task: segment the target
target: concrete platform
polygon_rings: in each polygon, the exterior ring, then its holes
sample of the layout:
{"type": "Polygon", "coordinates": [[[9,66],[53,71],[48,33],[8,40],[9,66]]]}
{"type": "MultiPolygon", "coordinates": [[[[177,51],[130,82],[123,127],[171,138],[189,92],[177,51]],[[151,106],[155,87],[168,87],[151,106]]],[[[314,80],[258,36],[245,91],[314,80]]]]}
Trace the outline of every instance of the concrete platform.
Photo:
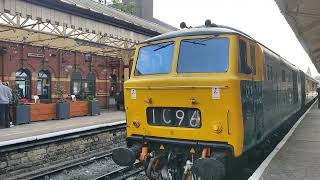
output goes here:
{"type": "Polygon", "coordinates": [[[92,116],[78,117],[65,120],[54,120],[37,122],[29,123],[31,124],[20,125],[5,129],[0,129],[0,146],[5,145],[9,143],[12,144],[15,140],[22,141],[31,140],[31,138],[39,138],[39,136],[52,135],[71,132],[85,130],[89,128],[101,127],[101,126],[122,121],[122,123],[125,119],[125,113],[120,111],[102,111],[100,116],[92,116]]]}
{"type": "Polygon", "coordinates": [[[320,180],[320,111],[317,107],[317,101],[305,115],[297,122],[286,136],[278,145],[275,149],[260,166],[256,171],[250,178],[249,180],[320,180]]]}

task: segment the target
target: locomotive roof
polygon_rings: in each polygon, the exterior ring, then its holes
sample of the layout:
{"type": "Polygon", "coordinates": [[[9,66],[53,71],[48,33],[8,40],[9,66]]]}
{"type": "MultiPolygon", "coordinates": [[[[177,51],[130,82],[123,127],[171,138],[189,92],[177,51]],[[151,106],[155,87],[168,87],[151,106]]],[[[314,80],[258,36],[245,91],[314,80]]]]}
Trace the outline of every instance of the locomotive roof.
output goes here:
{"type": "Polygon", "coordinates": [[[239,35],[247,38],[259,44],[265,49],[266,49],[274,55],[279,57],[279,60],[283,62],[293,69],[298,70],[300,69],[293,64],[285,59],[275,52],[271,50],[271,49],[259,42],[254,39],[247,34],[237,29],[231,27],[220,25],[213,27],[202,26],[189,28],[182,29],[177,31],[174,31],[159,35],[148,39],[141,43],[148,43],[154,41],[169,39],[179,37],[189,36],[204,35],[212,35],[216,36],[226,34],[230,34],[239,35]]]}
{"type": "Polygon", "coordinates": [[[240,31],[234,29],[222,27],[208,27],[203,26],[199,27],[196,27],[188,29],[184,29],[167,33],[151,38],[150,38],[143,42],[148,42],[161,40],[179,37],[186,36],[206,35],[214,35],[231,34],[235,34],[244,36],[249,38],[252,39],[251,37],[244,33],[240,31]]]}

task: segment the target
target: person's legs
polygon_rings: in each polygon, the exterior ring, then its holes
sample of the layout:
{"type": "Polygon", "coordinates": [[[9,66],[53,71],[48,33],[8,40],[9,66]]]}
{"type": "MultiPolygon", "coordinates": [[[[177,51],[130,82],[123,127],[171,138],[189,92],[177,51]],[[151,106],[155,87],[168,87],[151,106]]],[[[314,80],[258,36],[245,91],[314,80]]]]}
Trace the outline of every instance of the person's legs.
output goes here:
{"type": "Polygon", "coordinates": [[[13,105],[12,108],[12,119],[13,125],[17,125],[16,118],[17,105],[13,105]]]}
{"type": "Polygon", "coordinates": [[[0,128],[5,128],[5,113],[4,104],[0,104],[0,128]]]}
{"type": "Polygon", "coordinates": [[[5,104],[5,128],[9,128],[10,127],[10,123],[9,110],[9,104],[5,104]]]}

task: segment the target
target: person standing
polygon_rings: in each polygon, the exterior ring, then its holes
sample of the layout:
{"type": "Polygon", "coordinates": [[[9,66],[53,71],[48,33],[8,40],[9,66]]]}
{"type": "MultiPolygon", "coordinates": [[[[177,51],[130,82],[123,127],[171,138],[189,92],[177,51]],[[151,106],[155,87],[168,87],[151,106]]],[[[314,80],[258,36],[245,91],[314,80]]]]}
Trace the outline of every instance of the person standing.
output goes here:
{"type": "Polygon", "coordinates": [[[0,123],[2,127],[6,128],[10,127],[9,116],[9,105],[12,99],[12,93],[10,88],[2,84],[2,82],[0,79],[0,123]]]}
{"type": "Polygon", "coordinates": [[[318,98],[318,107],[320,110],[320,87],[317,88],[318,98]]]}

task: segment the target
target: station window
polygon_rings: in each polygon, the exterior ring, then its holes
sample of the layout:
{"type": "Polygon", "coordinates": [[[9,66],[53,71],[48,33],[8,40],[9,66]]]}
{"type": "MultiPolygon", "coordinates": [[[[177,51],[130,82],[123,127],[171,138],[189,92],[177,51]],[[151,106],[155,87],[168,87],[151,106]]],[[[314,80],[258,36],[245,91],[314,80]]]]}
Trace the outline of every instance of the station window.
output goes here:
{"type": "Polygon", "coordinates": [[[286,74],[285,70],[282,70],[282,82],[286,82],[286,74]]]}
{"type": "Polygon", "coordinates": [[[239,52],[240,50],[239,57],[239,71],[240,73],[244,73],[246,68],[247,62],[247,51],[246,42],[244,40],[240,40],[239,43],[239,52]]]}
{"type": "Polygon", "coordinates": [[[37,95],[38,95],[40,99],[50,99],[50,73],[47,71],[46,71],[43,70],[38,73],[37,88],[37,95]]]}
{"type": "Polygon", "coordinates": [[[82,82],[82,77],[80,72],[73,72],[71,76],[71,84],[70,89],[71,95],[75,95],[77,99],[82,99],[83,97],[82,98],[83,93],[82,82]]]}
{"type": "Polygon", "coordinates": [[[16,72],[16,83],[19,87],[19,94],[20,98],[25,98],[30,99],[31,95],[31,76],[29,71],[25,69],[22,69],[16,72]]]}
{"type": "Polygon", "coordinates": [[[250,53],[251,63],[253,70],[253,74],[256,75],[256,64],[255,60],[256,62],[255,55],[255,46],[252,44],[250,47],[250,53]]]}

